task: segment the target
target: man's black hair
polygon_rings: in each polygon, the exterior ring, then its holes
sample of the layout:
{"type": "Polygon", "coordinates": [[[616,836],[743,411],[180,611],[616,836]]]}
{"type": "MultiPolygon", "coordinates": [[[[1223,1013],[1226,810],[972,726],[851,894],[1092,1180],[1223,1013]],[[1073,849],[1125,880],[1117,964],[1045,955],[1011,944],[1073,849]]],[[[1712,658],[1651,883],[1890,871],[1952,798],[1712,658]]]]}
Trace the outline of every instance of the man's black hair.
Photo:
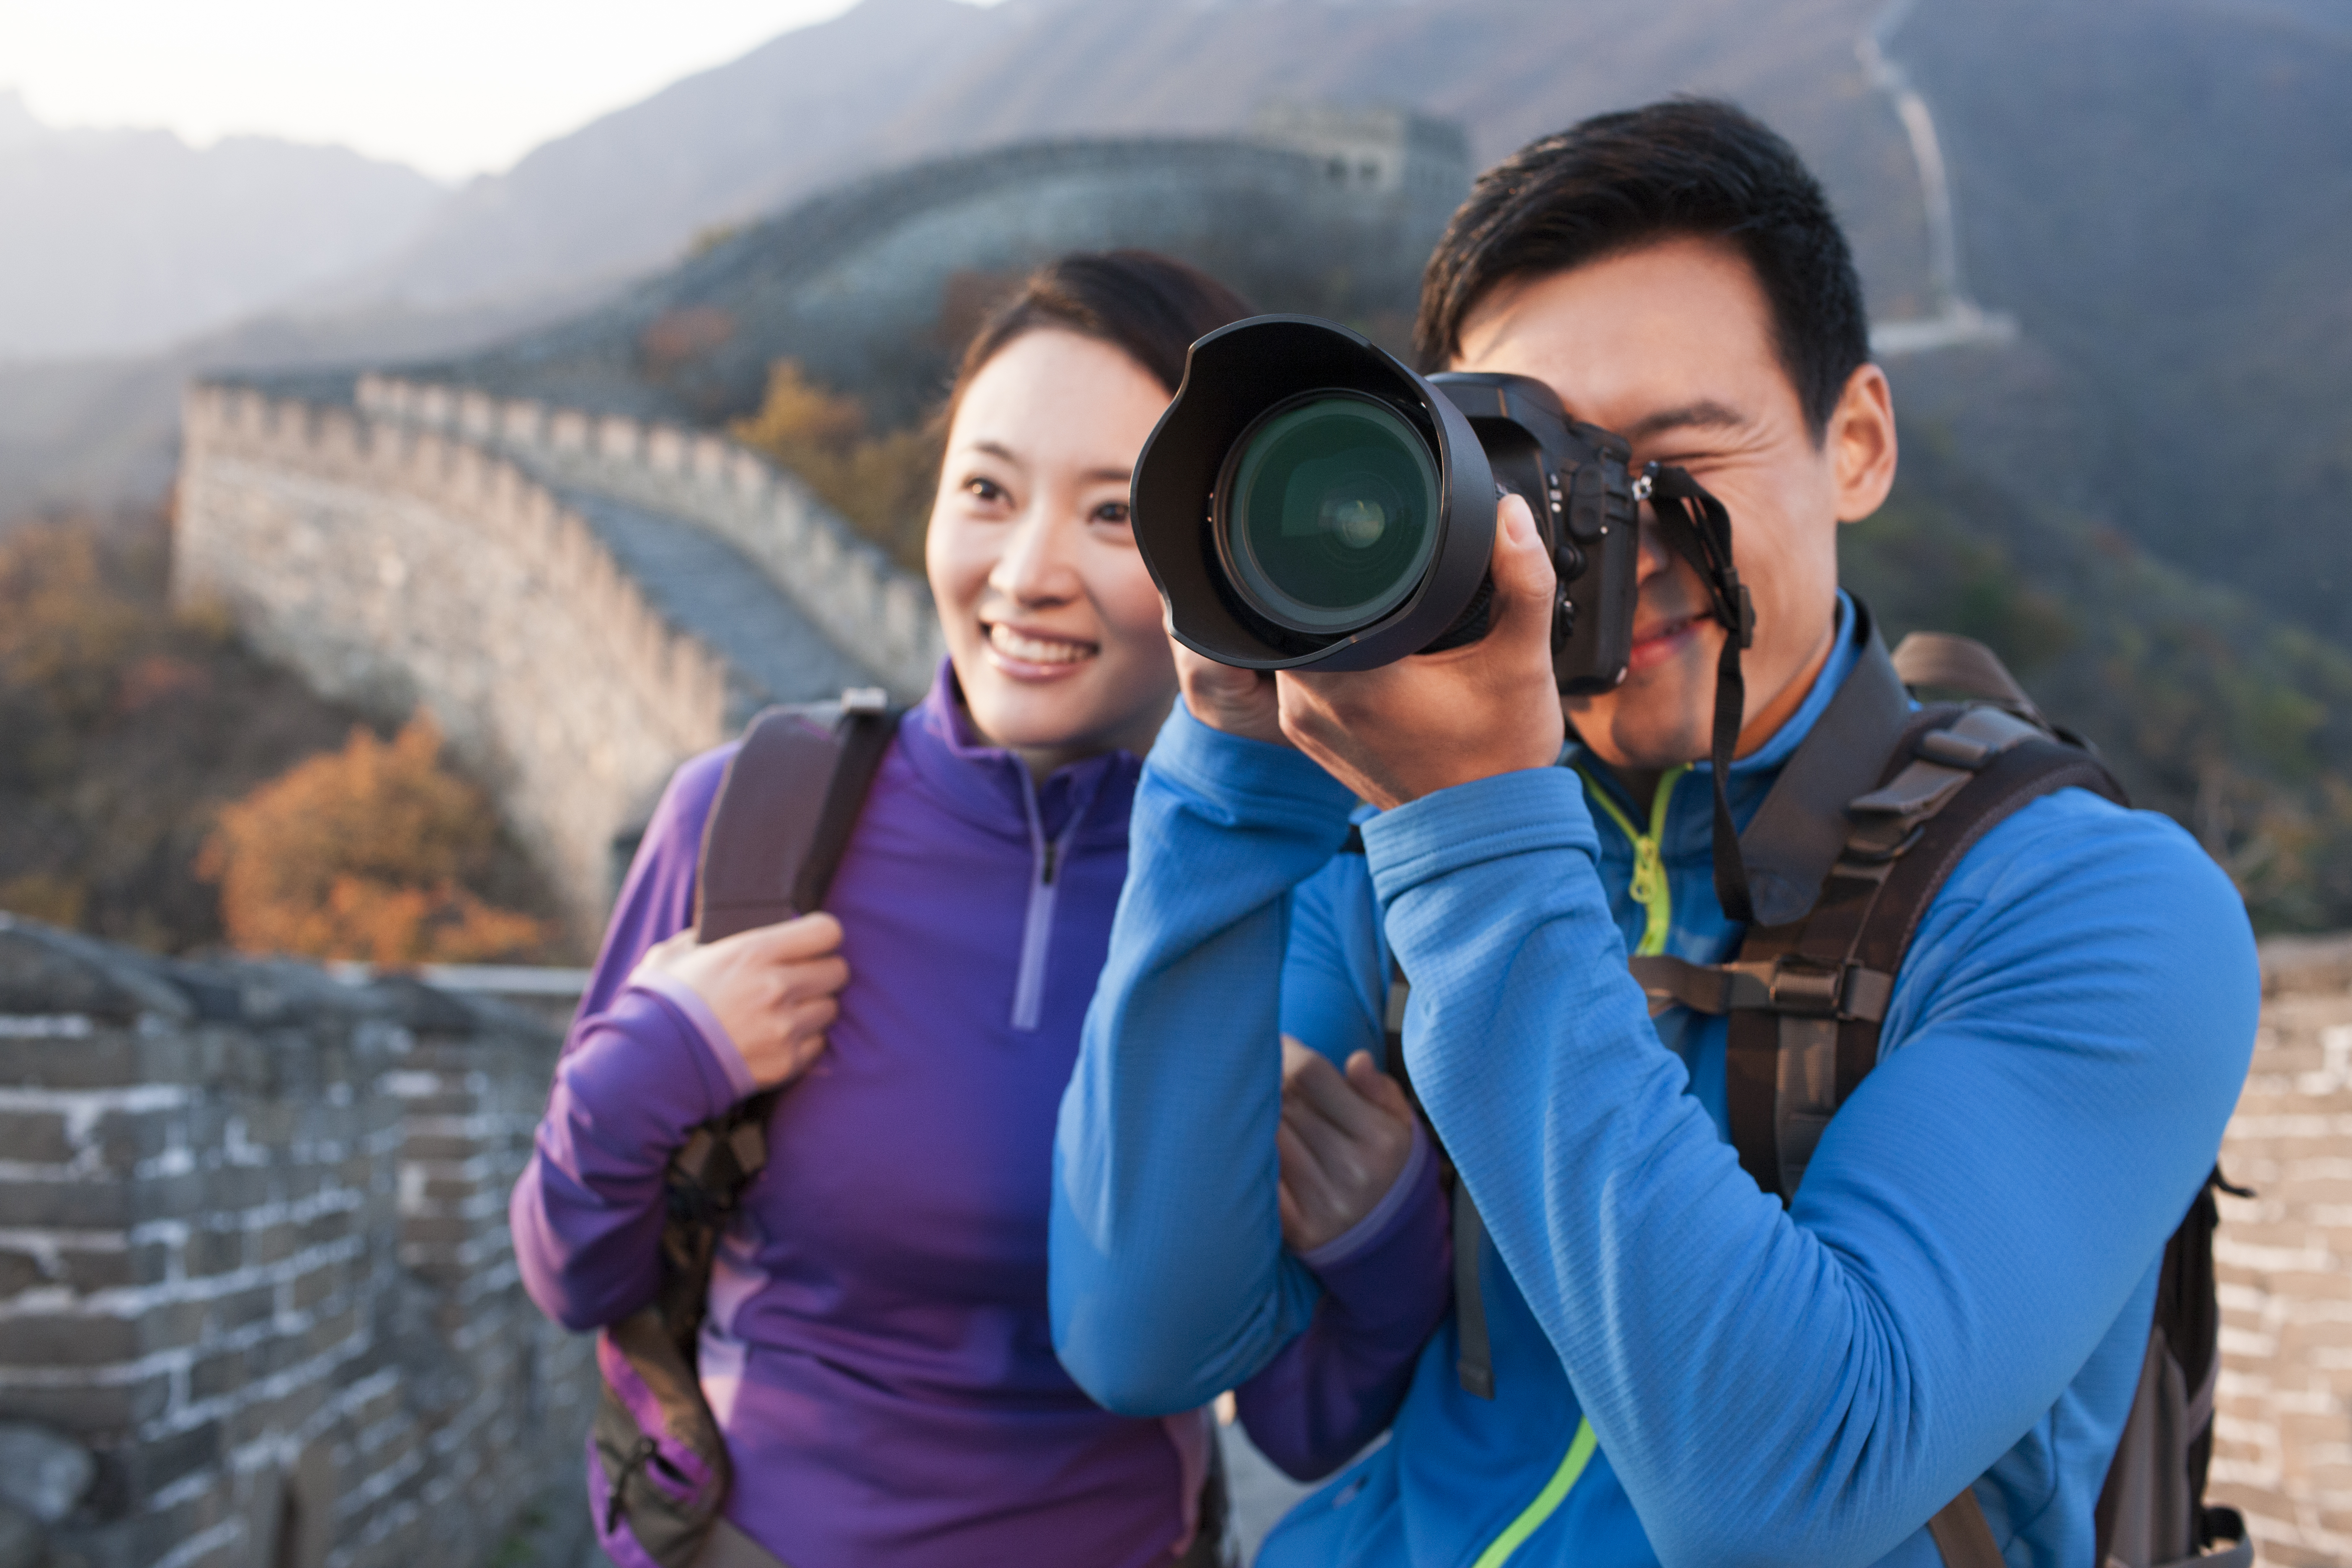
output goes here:
{"type": "Polygon", "coordinates": [[[1686,236],[1724,240],[1747,258],[1770,306],[1777,350],[1817,444],[1853,371],[1869,358],[1867,321],[1861,288],[1843,234],[1820,185],[1785,139],[1735,106],[1717,100],[1682,99],[1598,116],[1528,145],[1480,176],[1442,237],[1424,271],[1414,337],[1422,369],[1441,370],[1458,351],[1462,320],[1490,289],[1509,279],[1558,273],[1665,239],[1686,236]]]}

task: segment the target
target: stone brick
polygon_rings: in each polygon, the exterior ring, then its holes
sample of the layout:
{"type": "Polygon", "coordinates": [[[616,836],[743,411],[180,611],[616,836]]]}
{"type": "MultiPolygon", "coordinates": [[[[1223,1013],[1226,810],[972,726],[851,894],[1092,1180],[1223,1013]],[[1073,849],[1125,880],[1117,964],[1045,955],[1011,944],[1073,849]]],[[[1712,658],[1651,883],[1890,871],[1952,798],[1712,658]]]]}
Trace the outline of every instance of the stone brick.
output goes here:
{"type": "Polygon", "coordinates": [[[137,1318],[105,1315],[23,1314],[7,1319],[5,1334],[0,1334],[0,1365],[17,1367],[97,1367],[135,1361],[141,1351],[141,1323],[137,1318]]]}
{"type": "Polygon", "coordinates": [[[30,1254],[15,1248],[0,1247],[0,1300],[5,1300],[31,1286],[42,1282],[46,1278],[38,1259],[30,1254]]]}
{"type": "Polygon", "coordinates": [[[48,1110],[0,1110],[0,1159],[20,1163],[64,1163],[71,1159],[74,1152],[67,1138],[63,1114],[48,1110]]]}
{"type": "Polygon", "coordinates": [[[47,1182],[0,1179],[0,1228],[107,1230],[127,1228],[131,1217],[131,1193],[122,1183],[94,1180],[47,1182]]]}

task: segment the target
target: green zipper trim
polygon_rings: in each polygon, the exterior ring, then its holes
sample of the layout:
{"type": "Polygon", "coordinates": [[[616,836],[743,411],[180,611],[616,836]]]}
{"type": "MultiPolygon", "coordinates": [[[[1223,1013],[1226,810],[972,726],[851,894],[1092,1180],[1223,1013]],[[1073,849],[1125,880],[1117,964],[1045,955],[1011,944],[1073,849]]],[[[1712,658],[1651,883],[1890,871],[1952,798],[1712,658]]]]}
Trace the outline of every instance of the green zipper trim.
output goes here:
{"type": "Polygon", "coordinates": [[[1580,1420],[1569,1449],[1557,1471],[1529,1506],[1476,1559],[1473,1568],[1501,1568],[1523,1543],[1550,1518],[1570,1493],[1597,1447],[1597,1437],[1588,1420],[1580,1420]]]}
{"type": "Polygon", "coordinates": [[[1692,764],[1683,763],[1667,770],[1661,777],[1652,802],[1650,831],[1644,836],[1598,782],[1580,767],[1576,770],[1586,784],[1588,797],[1598,803],[1631,842],[1633,849],[1633,865],[1630,887],[1631,896],[1644,908],[1646,918],[1643,933],[1633,952],[1636,957],[1663,953],[1672,927],[1671,890],[1660,850],[1674,787],[1692,764]]]}

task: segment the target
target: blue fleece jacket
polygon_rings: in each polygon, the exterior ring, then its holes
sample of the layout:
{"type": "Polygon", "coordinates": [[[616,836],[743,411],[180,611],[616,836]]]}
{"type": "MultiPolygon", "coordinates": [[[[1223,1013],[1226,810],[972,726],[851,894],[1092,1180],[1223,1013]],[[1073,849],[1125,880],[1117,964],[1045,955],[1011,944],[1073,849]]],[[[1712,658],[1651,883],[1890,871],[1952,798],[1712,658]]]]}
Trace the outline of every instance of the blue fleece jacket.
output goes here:
{"type": "MultiPolygon", "coordinates": [[[[1336,1057],[1379,1046],[1390,944],[1414,983],[1404,1045],[1415,1085],[1490,1228],[1481,1264],[1497,1388],[1491,1402],[1459,1388],[1451,1314],[1421,1352],[1387,1442],[1302,1504],[1265,1543],[1261,1564],[1937,1564],[1924,1521],[1971,1483],[2011,1564],[2078,1564],[2090,1559],[2093,1509],[2140,1369],[2161,1247],[2210,1167],[2250,1056],[2260,987],[2242,906],[2217,868],[2170,822],[2070,790],[2034,803],[1985,837],[1930,907],[1902,972],[1883,1034],[1882,1062],[1831,1124],[1790,1209],[1759,1193],[1725,1140],[1723,1022],[1673,1011],[1653,1024],[1624,959],[1654,914],[1633,898],[1637,847],[1570,767],[1507,774],[1442,792],[1364,823],[1365,857],[1339,855],[1352,815],[1349,794],[1297,752],[1214,732],[1178,709],[1150,757],[1136,798],[1129,879],[1057,1130],[1050,1295],[1056,1348],[1079,1384],[1117,1410],[1175,1411],[1249,1379],[1311,1324],[1328,1332],[1315,1277],[1282,1248],[1276,1202],[1279,1030],[1336,1057]]],[[[1738,942],[1713,894],[1705,765],[1672,782],[1657,848],[1672,901],[1665,952],[1719,963],[1738,942]]],[[[1735,812],[1744,822],[1853,665],[1849,636],[1805,704],[1769,745],[1731,770],[1735,812]]],[[[1649,804],[1618,800],[1619,816],[1646,826],[1649,804]]]]}

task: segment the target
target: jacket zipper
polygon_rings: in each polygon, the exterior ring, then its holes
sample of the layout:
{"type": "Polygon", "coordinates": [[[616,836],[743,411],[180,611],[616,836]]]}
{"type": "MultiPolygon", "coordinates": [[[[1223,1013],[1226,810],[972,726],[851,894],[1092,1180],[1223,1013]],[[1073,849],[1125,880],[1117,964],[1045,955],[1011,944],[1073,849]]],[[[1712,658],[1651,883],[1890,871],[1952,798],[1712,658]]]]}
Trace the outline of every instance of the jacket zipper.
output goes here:
{"type": "Polygon", "coordinates": [[[1674,788],[1692,764],[1683,763],[1667,770],[1659,780],[1652,804],[1649,833],[1642,834],[1600,783],[1580,767],[1576,770],[1585,784],[1589,799],[1598,803],[1633,845],[1633,862],[1629,892],[1645,911],[1645,927],[1633,955],[1649,956],[1664,952],[1672,925],[1671,887],[1663,864],[1661,847],[1674,788]]]}
{"type": "MultiPolygon", "coordinates": [[[[1685,763],[1668,770],[1660,779],[1653,798],[1648,834],[1641,833],[1597,780],[1579,767],[1589,798],[1596,802],[1632,843],[1634,859],[1629,892],[1645,911],[1645,928],[1635,951],[1637,956],[1662,953],[1672,928],[1671,888],[1663,863],[1661,846],[1675,785],[1691,764],[1685,763]]],[[[1472,1568],[1502,1568],[1524,1543],[1552,1517],[1566,1500],[1597,1449],[1597,1436],[1587,1419],[1580,1419],[1561,1462],[1537,1496],[1475,1559],[1472,1568]]]]}
{"type": "Polygon", "coordinates": [[[1024,766],[1021,769],[1024,805],[1034,858],[1034,870],[1027,899],[1011,1026],[1017,1031],[1034,1031],[1040,1026],[1057,883],[1056,875],[1082,814],[1075,810],[1060,836],[1050,840],[1045,837],[1033,779],[1024,766]]]}

